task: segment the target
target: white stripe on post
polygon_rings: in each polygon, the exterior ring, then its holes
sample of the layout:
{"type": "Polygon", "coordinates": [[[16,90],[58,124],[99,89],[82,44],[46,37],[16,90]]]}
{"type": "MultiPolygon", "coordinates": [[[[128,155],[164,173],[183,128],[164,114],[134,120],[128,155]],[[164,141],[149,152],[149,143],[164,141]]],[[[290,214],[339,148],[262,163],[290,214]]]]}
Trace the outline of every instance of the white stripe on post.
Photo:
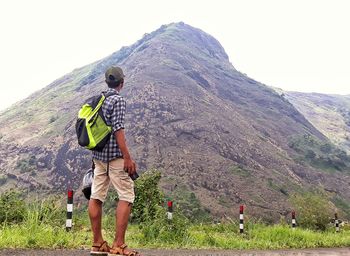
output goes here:
{"type": "Polygon", "coordinates": [[[67,204],[67,212],[73,212],[73,204],[67,204]]]}
{"type": "Polygon", "coordinates": [[[67,219],[66,222],[66,228],[70,227],[71,229],[72,225],[72,219],[67,219]]]}
{"type": "Polygon", "coordinates": [[[169,212],[167,212],[167,216],[168,220],[172,220],[173,217],[173,213],[169,212]]]}

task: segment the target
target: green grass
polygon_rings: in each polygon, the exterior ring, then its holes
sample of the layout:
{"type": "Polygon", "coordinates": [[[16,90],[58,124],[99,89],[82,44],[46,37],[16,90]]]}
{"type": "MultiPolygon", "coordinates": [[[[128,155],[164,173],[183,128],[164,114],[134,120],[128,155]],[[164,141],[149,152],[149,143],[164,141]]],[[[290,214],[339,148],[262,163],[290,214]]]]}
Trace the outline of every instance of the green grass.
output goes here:
{"type": "Polygon", "coordinates": [[[1,228],[0,235],[0,248],[80,248],[89,242],[89,236],[85,231],[85,235],[83,232],[75,232],[67,233],[63,227],[53,227],[47,224],[43,225],[35,226],[21,225],[5,226],[1,228]]]}
{"type": "MultiPolygon", "coordinates": [[[[174,237],[170,240],[161,238],[165,236],[156,236],[151,239],[145,239],[144,234],[138,225],[129,225],[127,233],[127,242],[131,247],[140,248],[197,248],[236,249],[275,249],[298,248],[337,247],[350,246],[350,230],[343,230],[339,233],[335,233],[333,228],[323,232],[319,232],[308,230],[298,229],[292,230],[288,225],[277,225],[269,226],[259,223],[247,225],[246,233],[239,234],[237,224],[221,224],[191,225],[184,236],[174,237]]],[[[38,221],[37,215],[34,215],[21,224],[3,224],[0,229],[0,248],[67,248],[72,249],[89,248],[91,243],[91,234],[87,214],[83,213],[79,218],[75,218],[75,226],[71,232],[65,232],[64,222],[60,226],[38,221]]],[[[103,231],[106,241],[112,242],[114,231],[114,220],[113,216],[105,216],[103,219],[103,231]]]]}

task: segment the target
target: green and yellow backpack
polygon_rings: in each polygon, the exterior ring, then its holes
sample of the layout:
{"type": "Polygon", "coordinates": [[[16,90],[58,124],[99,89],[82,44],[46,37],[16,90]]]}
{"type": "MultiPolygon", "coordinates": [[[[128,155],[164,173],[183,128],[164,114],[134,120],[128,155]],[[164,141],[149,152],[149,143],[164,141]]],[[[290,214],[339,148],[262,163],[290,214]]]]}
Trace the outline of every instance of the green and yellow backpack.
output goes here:
{"type": "Polygon", "coordinates": [[[102,111],[102,104],[109,96],[116,95],[116,92],[104,93],[104,92],[99,95],[89,98],[81,108],[78,114],[78,118],[76,122],[76,132],[78,139],[79,145],[84,147],[90,150],[98,151],[102,151],[104,147],[108,142],[111,135],[112,128],[107,125],[105,118],[102,111]]]}

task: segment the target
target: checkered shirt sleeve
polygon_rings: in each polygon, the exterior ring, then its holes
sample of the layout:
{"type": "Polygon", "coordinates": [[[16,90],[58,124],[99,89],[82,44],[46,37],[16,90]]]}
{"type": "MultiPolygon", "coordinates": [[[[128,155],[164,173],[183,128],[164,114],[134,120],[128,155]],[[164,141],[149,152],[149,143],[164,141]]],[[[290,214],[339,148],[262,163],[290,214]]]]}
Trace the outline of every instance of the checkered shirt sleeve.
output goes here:
{"type": "Polygon", "coordinates": [[[117,131],[125,128],[124,125],[125,113],[126,107],[126,103],[123,97],[119,96],[113,107],[113,111],[111,116],[112,134],[114,134],[116,130],[117,131]]]}

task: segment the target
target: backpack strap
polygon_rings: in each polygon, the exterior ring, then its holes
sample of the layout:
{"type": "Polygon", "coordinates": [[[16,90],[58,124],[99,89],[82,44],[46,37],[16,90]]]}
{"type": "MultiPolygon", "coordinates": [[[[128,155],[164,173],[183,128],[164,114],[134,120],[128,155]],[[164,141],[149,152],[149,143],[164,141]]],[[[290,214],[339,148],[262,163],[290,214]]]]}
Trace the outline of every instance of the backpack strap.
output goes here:
{"type": "Polygon", "coordinates": [[[102,92],[102,93],[105,97],[106,98],[111,97],[109,96],[117,95],[117,92],[116,94],[115,90],[109,92],[108,93],[106,92],[102,92]]]}
{"type": "MultiPolygon", "coordinates": [[[[106,145],[107,147],[107,176],[109,176],[109,147],[110,139],[109,139],[106,145]]],[[[107,93],[108,92],[103,92],[101,93],[105,96],[105,100],[106,99],[111,96],[116,95],[118,94],[114,91],[116,90],[114,90],[107,93]]],[[[112,135],[111,136],[112,138],[112,135]]]]}
{"type": "Polygon", "coordinates": [[[106,144],[108,148],[107,149],[107,178],[109,175],[109,150],[110,146],[109,148],[110,139],[109,139],[107,144],[106,144]]]}

